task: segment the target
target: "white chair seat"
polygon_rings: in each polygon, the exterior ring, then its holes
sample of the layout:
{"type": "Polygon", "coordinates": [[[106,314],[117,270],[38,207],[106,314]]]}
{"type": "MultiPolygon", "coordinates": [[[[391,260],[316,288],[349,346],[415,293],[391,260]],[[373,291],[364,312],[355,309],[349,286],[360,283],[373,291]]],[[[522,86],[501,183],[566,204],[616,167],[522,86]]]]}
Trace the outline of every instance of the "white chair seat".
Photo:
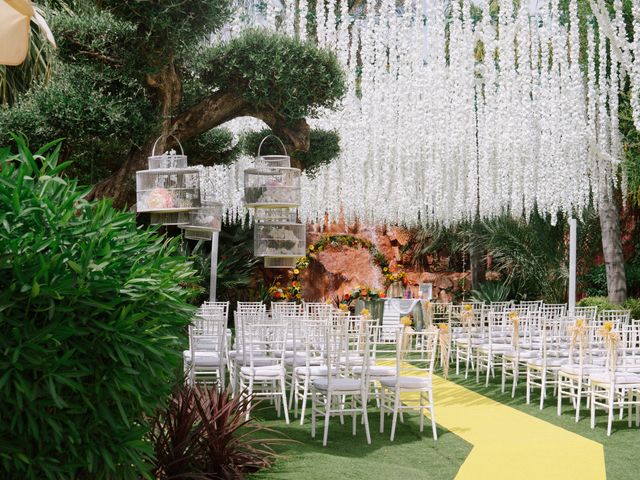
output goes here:
{"type": "Polygon", "coordinates": [[[241,367],[241,374],[247,376],[251,376],[257,379],[267,379],[276,378],[280,377],[284,375],[284,368],[278,365],[268,365],[270,366],[252,367],[241,367]]]}
{"type": "MultiPolygon", "coordinates": [[[[559,369],[562,365],[566,363],[566,359],[554,358],[547,358],[546,363],[546,369],[559,369]]],[[[536,359],[532,359],[527,362],[527,366],[536,367],[542,368],[544,363],[543,359],[538,358],[536,359]]]]}
{"type": "MultiPolygon", "coordinates": [[[[361,386],[361,382],[359,379],[343,378],[331,378],[331,384],[332,390],[337,391],[359,391],[361,386]]],[[[315,389],[326,391],[328,388],[328,378],[319,378],[312,383],[315,389]]]]}
{"type": "MultiPolygon", "coordinates": [[[[640,384],[640,375],[635,374],[631,373],[615,373],[615,380],[616,384],[627,384],[625,385],[634,384],[640,384]]],[[[611,384],[612,379],[609,373],[604,372],[591,375],[589,377],[592,383],[605,384],[611,384]]]]}
{"type": "MultiPolygon", "coordinates": [[[[539,355],[539,352],[528,350],[521,350],[518,354],[518,360],[526,360],[533,359],[539,355]]],[[[503,352],[504,358],[508,360],[513,360],[516,356],[516,351],[512,348],[503,352]]]]}
{"type": "MultiPolygon", "coordinates": [[[[580,375],[580,365],[562,365],[559,371],[560,374],[564,374],[574,376],[580,375]]],[[[604,371],[604,368],[602,366],[592,365],[582,365],[582,374],[587,375],[599,373],[604,371]]]]}
{"type": "MultiPolygon", "coordinates": [[[[395,367],[383,366],[378,365],[368,366],[368,373],[371,377],[392,376],[396,375],[397,371],[395,367]]],[[[360,375],[362,371],[363,366],[355,366],[352,370],[355,375],[360,375]]]]}
{"type": "MultiPolygon", "coordinates": [[[[220,366],[220,357],[217,352],[207,351],[195,351],[195,362],[196,366],[220,366]]],[[[183,353],[183,358],[186,363],[191,363],[191,351],[185,350],[183,353]]],[[[224,364],[227,362],[223,360],[224,364]]]]}
{"type": "Polygon", "coordinates": [[[477,346],[477,349],[484,353],[488,353],[490,350],[494,353],[502,353],[507,352],[512,350],[512,346],[508,344],[497,343],[487,344],[489,343],[484,343],[477,346]]]}
{"type": "MultiPolygon", "coordinates": [[[[279,359],[276,358],[263,356],[259,357],[253,356],[253,366],[269,366],[278,363],[279,359]]],[[[249,356],[248,355],[244,357],[244,363],[242,357],[236,358],[236,364],[244,366],[250,366],[251,364],[249,356]]]]}
{"type": "Polygon", "coordinates": [[[349,355],[346,357],[341,357],[338,361],[342,364],[346,364],[348,360],[348,364],[352,366],[355,365],[362,365],[363,363],[363,357],[360,355],[349,355]]]}
{"type": "Polygon", "coordinates": [[[393,388],[399,383],[399,387],[402,389],[419,389],[430,388],[432,384],[431,377],[403,376],[398,377],[392,376],[394,377],[384,378],[380,379],[380,382],[383,386],[393,388]]]}
{"type": "MultiPolygon", "coordinates": [[[[308,373],[312,377],[316,377],[327,376],[328,368],[327,366],[315,366],[308,369],[306,367],[296,367],[295,370],[296,375],[301,376],[306,376],[308,373]]],[[[332,373],[337,373],[338,369],[336,368],[332,368],[332,373]]]]}

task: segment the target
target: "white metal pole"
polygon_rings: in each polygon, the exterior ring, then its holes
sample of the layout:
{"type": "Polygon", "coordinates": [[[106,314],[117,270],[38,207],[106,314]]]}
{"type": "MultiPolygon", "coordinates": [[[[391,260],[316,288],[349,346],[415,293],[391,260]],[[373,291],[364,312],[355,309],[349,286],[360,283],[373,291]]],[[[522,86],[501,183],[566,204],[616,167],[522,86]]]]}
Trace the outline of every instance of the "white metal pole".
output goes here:
{"type": "Polygon", "coordinates": [[[577,244],[577,221],[574,217],[569,220],[570,230],[569,275],[569,289],[568,300],[569,314],[574,314],[576,301],[576,266],[577,260],[576,256],[577,244]]]}
{"type": "Polygon", "coordinates": [[[216,302],[216,288],[217,276],[218,256],[218,252],[219,232],[216,231],[212,233],[211,257],[210,284],[210,302],[216,302]]]}

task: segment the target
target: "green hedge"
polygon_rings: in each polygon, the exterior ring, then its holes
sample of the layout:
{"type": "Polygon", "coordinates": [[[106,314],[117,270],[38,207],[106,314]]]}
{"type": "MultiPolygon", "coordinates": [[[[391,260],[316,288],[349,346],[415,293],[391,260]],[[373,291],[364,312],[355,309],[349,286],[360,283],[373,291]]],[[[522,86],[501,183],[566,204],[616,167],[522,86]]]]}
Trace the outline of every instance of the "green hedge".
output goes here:
{"type": "Polygon", "coordinates": [[[629,298],[622,306],[609,302],[608,298],[603,296],[596,296],[592,297],[587,297],[581,300],[577,304],[577,306],[598,306],[598,311],[605,310],[627,309],[631,311],[631,318],[636,319],[640,319],[640,299],[634,298],[629,298]]]}
{"type": "Polygon", "coordinates": [[[144,439],[147,429],[144,419],[162,405],[174,384],[176,369],[180,369],[184,330],[194,310],[187,304],[188,290],[180,286],[194,281],[194,271],[185,259],[176,255],[178,243],[136,226],[134,214],[115,211],[108,201],[88,202],[75,182],[59,175],[66,165],[56,165],[61,144],[51,144],[32,155],[19,138],[17,155],[11,156],[8,149],[0,149],[0,353],[0,478],[23,479],[136,479],[147,472],[151,447],[144,439]]]}

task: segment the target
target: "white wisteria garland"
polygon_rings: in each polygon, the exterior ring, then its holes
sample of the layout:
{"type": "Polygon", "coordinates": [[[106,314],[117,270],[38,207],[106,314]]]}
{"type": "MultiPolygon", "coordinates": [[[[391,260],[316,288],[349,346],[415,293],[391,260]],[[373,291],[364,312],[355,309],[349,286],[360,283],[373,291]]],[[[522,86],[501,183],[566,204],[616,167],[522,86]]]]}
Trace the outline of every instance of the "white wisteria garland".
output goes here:
{"type": "MultiPolygon", "coordinates": [[[[265,0],[260,15],[241,8],[225,35],[228,39],[251,23],[303,38],[311,38],[320,46],[334,50],[347,75],[348,90],[339,110],[325,113],[311,123],[315,126],[340,131],[342,154],[329,165],[323,166],[313,178],[303,175],[301,219],[314,222],[326,216],[376,223],[396,223],[408,225],[433,221],[449,224],[479,216],[493,216],[506,211],[529,214],[536,208],[543,213],[575,212],[588,204],[591,191],[597,203],[599,190],[616,177],[622,149],[618,125],[618,94],[625,77],[630,79],[634,120],[640,128],[640,6],[633,4],[633,42],[629,41],[621,14],[621,0],[613,2],[618,12],[611,18],[602,7],[602,0],[590,0],[599,25],[596,33],[587,25],[587,71],[579,66],[580,36],[576,0],[569,1],[568,18],[561,21],[557,0],[541,1],[534,12],[524,1],[516,11],[512,0],[499,0],[498,18],[491,19],[487,2],[432,0],[362,0],[354,15],[343,0],[317,0],[312,8],[307,0],[265,0]],[[481,20],[474,19],[472,10],[481,9],[481,20]]],[[[231,215],[242,215],[242,170],[250,159],[244,158],[236,165],[205,170],[231,215]]]]}

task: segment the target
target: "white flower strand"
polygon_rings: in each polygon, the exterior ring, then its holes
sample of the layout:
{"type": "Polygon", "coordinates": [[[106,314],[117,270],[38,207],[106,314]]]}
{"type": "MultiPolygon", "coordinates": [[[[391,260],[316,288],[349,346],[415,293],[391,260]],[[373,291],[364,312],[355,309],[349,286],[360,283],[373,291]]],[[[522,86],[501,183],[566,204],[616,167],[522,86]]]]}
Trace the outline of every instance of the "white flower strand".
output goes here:
{"type": "MultiPolygon", "coordinates": [[[[587,68],[584,74],[579,66],[580,35],[576,0],[569,1],[568,18],[561,19],[557,0],[544,1],[534,15],[523,1],[516,10],[511,0],[498,0],[498,21],[490,20],[488,2],[481,2],[482,18],[476,22],[472,17],[472,0],[384,0],[359,2],[357,16],[348,10],[348,3],[341,0],[318,0],[315,6],[316,40],[319,45],[334,50],[346,73],[347,91],[338,111],[324,113],[311,121],[313,127],[338,130],[341,137],[341,155],[329,165],[322,166],[313,178],[303,174],[300,213],[303,220],[339,219],[412,225],[429,221],[450,224],[477,216],[488,217],[507,211],[516,214],[573,212],[584,207],[611,178],[620,155],[621,141],[618,131],[617,94],[628,73],[633,88],[640,83],[640,67],[628,72],[618,57],[596,65],[596,56],[605,59],[608,51],[603,33],[587,29],[587,68]]],[[[235,167],[215,167],[211,176],[225,196],[225,206],[235,215],[241,215],[241,167],[250,160],[245,158],[235,167]],[[225,175],[238,175],[238,184],[226,186],[225,175]]],[[[299,38],[306,38],[307,0],[297,0],[297,9],[286,3],[282,21],[287,33],[295,24],[299,38]]],[[[640,50],[640,9],[634,5],[634,43],[623,50],[636,59],[640,50]]],[[[627,38],[619,16],[613,16],[611,32],[617,38],[627,38]]],[[[254,15],[254,24],[279,27],[254,15]]]]}

